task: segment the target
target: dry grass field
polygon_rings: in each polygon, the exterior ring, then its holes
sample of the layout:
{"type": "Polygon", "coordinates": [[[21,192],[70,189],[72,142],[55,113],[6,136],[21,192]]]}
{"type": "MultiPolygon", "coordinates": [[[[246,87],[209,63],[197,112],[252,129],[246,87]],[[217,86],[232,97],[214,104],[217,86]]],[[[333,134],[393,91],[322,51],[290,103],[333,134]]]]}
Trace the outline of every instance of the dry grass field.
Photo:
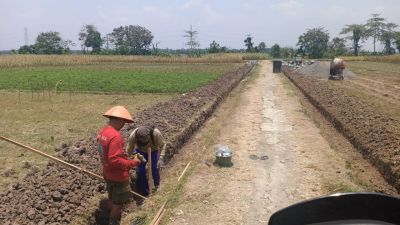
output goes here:
{"type": "MultiPolygon", "coordinates": [[[[1,108],[0,113],[0,134],[37,149],[45,152],[49,154],[54,154],[55,147],[59,147],[64,143],[73,143],[95,132],[103,125],[106,120],[101,116],[102,112],[115,105],[125,105],[133,115],[138,111],[148,107],[158,102],[165,101],[176,95],[174,94],[148,94],[142,93],[130,95],[79,94],[74,94],[64,93],[52,96],[51,100],[49,100],[47,94],[44,96],[40,93],[34,93],[32,98],[32,92],[13,92],[0,90],[0,104],[1,108]]],[[[4,189],[9,183],[23,177],[31,168],[23,168],[24,162],[28,162],[33,166],[43,166],[47,163],[46,159],[19,147],[3,142],[0,144],[0,175],[2,178],[0,184],[0,189],[4,189]]]]}

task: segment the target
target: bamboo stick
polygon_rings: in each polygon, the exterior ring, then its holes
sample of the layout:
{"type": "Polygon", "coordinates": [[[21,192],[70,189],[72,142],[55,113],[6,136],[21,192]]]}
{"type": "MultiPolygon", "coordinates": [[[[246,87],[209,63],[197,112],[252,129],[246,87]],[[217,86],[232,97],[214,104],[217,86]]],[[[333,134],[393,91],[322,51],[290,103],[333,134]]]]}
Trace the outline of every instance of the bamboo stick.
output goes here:
{"type": "Polygon", "coordinates": [[[166,210],[164,209],[163,208],[162,212],[155,223],[154,224],[154,225],[158,225],[160,222],[162,218],[165,213],[166,210]]]}
{"type": "MultiPolygon", "coordinates": [[[[0,136],[1,139],[8,142],[23,148],[27,149],[31,151],[39,154],[45,157],[49,158],[58,162],[62,164],[83,172],[96,178],[102,181],[104,181],[104,178],[101,176],[92,172],[74,165],[57,158],[48,154],[44,153],[40,151],[30,147],[17,142],[3,136],[0,136]]],[[[144,199],[148,199],[147,198],[135,192],[131,191],[131,193],[144,199]]]]}
{"type": "Polygon", "coordinates": [[[166,200],[158,211],[154,218],[153,219],[150,224],[151,225],[155,224],[163,211],[165,206],[167,202],[166,200]]]}
{"type": "Polygon", "coordinates": [[[183,176],[191,163],[191,161],[189,161],[189,163],[187,165],[178,179],[179,182],[180,180],[183,176]]]}

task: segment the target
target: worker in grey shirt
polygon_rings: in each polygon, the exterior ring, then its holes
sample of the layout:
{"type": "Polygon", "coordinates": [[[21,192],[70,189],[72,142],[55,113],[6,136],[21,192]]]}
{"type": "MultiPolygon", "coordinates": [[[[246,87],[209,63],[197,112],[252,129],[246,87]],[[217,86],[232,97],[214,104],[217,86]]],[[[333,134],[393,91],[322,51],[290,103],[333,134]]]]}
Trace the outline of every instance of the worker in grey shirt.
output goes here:
{"type": "MultiPolygon", "coordinates": [[[[156,128],[145,126],[141,126],[132,131],[128,139],[127,153],[131,156],[136,153],[139,153],[144,156],[148,162],[148,149],[151,148],[151,167],[154,184],[154,190],[158,190],[157,189],[160,183],[160,177],[159,170],[160,166],[164,163],[165,147],[164,139],[160,131],[156,128]]],[[[141,163],[137,170],[137,175],[135,184],[136,188],[136,191],[145,196],[149,196],[149,188],[148,179],[146,175],[146,163],[141,163]]]]}

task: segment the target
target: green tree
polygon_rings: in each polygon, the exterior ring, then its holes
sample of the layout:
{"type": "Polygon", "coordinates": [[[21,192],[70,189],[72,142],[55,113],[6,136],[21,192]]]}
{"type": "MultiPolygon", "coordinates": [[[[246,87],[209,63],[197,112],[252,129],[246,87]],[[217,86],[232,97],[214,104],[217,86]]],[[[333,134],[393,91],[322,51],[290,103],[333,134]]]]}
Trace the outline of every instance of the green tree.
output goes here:
{"type": "Polygon", "coordinates": [[[253,45],[252,38],[249,34],[244,41],[246,48],[246,52],[253,52],[254,48],[253,45]]]}
{"type": "Polygon", "coordinates": [[[260,42],[258,46],[257,47],[258,51],[264,53],[267,51],[266,45],[265,42],[260,42]]]}
{"type": "Polygon", "coordinates": [[[336,37],[332,39],[332,41],[329,46],[331,53],[334,56],[338,56],[346,54],[347,50],[346,45],[346,40],[343,38],[336,37]]]}
{"type": "Polygon", "coordinates": [[[395,49],[392,47],[392,43],[395,41],[396,37],[396,32],[393,30],[399,25],[392,23],[388,23],[384,25],[384,30],[383,30],[381,35],[380,38],[381,43],[384,44],[384,53],[388,55],[393,54],[395,53],[395,49]]]}
{"type": "Polygon", "coordinates": [[[87,53],[89,48],[92,48],[91,53],[100,53],[103,40],[102,40],[100,32],[98,32],[96,27],[93,25],[84,25],[81,30],[79,34],[79,39],[81,42],[81,46],[84,53],[85,54],[87,53]]]}
{"type": "Polygon", "coordinates": [[[400,32],[396,32],[395,34],[395,38],[394,43],[395,44],[398,51],[400,54],[400,32]]]}
{"type": "Polygon", "coordinates": [[[39,34],[34,45],[35,51],[35,53],[40,54],[64,54],[69,52],[70,51],[69,46],[74,44],[72,42],[68,40],[64,40],[59,36],[59,32],[55,32],[52,31],[48,32],[43,32],[39,34]]]}
{"type": "Polygon", "coordinates": [[[141,55],[150,53],[150,46],[153,39],[153,35],[147,28],[136,25],[130,25],[128,26],[122,26],[113,29],[113,31],[110,35],[110,42],[115,45],[115,49],[117,54],[128,55],[141,55]]]}
{"type": "Polygon", "coordinates": [[[367,35],[373,38],[374,50],[374,54],[376,54],[376,40],[378,40],[382,34],[383,29],[385,24],[385,19],[381,17],[380,18],[380,14],[372,14],[372,18],[368,19],[366,26],[367,35]]]}
{"type": "Polygon", "coordinates": [[[216,53],[220,52],[221,47],[220,46],[215,40],[211,43],[210,42],[209,53],[216,53]]]}
{"type": "Polygon", "coordinates": [[[360,41],[364,41],[368,36],[367,29],[366,31],[365,25],[359,24],[353,24],[349,25],[346,25],[342,30],[340,34],[349,34],[350,32],[350,35],[345,38],[348,39],[352,41],[352,47],[354,51],[354,55],[357,56],[359,55],[360,47],[361,49],[360,41]]]}
{"type": "Polygon", "coordinates": [[[293,58],[295,55],[295,50],[293,48],[287,47],[282,48],[280,50],[280,54],[282,58],[293,58]]]}
{"type": "Polygon", "coordinates": [[[271,48],[270,53],[273,58],[277,58],[281,57],[281,49],[279,45],[278,44],[274,44],[271,48]]]}
{"type": "Polygon", "coordinates": [[[18,50],[18,54],[34,54],[36,53],[35,46],[33,45],[23,45],[25,46],[21,46],[18,50]]]}
{"type": "Polygon", "coordinates": [[[323,27],[319,27],[319,28],[308,29],[307,32],[302,34],[299,38],[299,40],[297,44],[300,48],[300,51],[304,54],[302,55],[307,55],[312,58],[322,58],[326,53],[328,49],[329,34],[323,27]]]}

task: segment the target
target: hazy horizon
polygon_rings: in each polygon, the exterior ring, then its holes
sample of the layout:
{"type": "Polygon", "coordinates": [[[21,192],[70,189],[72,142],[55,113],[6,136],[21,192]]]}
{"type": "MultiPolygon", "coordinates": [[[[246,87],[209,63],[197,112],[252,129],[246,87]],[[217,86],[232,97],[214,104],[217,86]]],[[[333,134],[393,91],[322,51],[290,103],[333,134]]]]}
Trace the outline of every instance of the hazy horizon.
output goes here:
{"type": "MultiPolygon", "coordinates": [[[[393,0],[369,1],[349,1],[341,0],[331,1],[291,0],[280,1],[274,0],[264,1],[260,0],[214,1],[208,0],[136,1],[120,0],[111,2],[102,0],[72,1],[61,2],[48,0],[26,1],[19,0],[11,1],[0,0],[0,6],[3,10],[0,17],[0,50],[16,49],[25,44],[25,28],[27,29],[28,39],[28,44],[33,44],[39,32],[57,31],[64,40],[70,40],[77,45],[71,49],[80,50],[80,43],[78,39],[78,33],[85,24],[94,24],[103,36],[112,32],[113,28],[128,25],[140,25],[150,30],[154,36],[153,42],[159,42],[159,48],[182,49],[187,41],[183,36],[185,30],[189,30],[191,25],[198,33],[197,39],[200,43],[200,48],[207,48],[213,39],[222,46],[240,49],[245,47],[243,41],[249,33],[253,37],[256,45],[263,40],[269,48],[276,43],[283,47],[295,47],[299,36],[308,29],[319,27],[324,27],[329,33],[331,38],[339,36],[340,31],[346,24],[365,23],[372,13],[379,13],[390,22],[400,24],[400,2],[393,0]]],[[[364,44],[364,49],[372,50],[371,39],[364,44]]],[[[379,44],[376,51],[381,51],[383,47],[379,44]]]]}

